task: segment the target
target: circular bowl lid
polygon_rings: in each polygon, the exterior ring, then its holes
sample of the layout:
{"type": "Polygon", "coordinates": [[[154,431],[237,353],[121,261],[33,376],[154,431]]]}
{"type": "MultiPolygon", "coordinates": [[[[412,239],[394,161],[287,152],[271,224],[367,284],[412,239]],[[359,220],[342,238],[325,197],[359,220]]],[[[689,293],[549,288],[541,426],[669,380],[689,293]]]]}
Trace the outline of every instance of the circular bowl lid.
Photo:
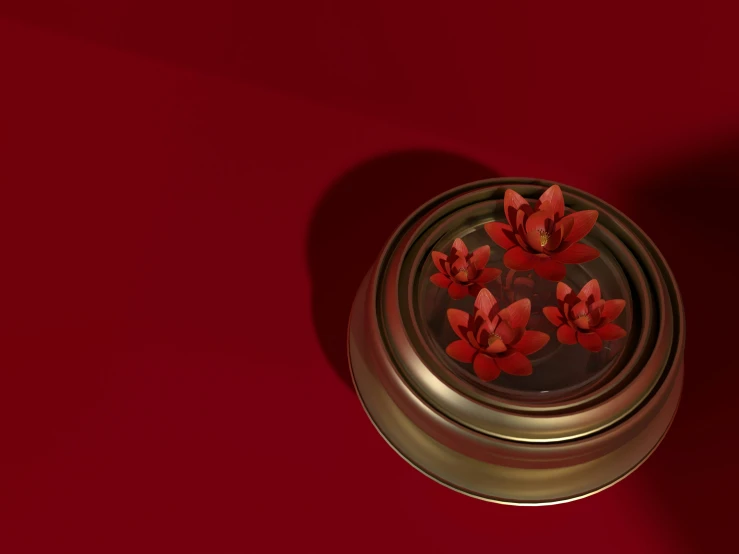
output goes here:
{"type": "Polygon", "coordinates": [[[674,415],[681,390],[684,318],[677,286],[663,258],[642,231],[619,211],[591,195],[563,185],[532,179],[493,179],[465,185],[433,199],[410,216],[393,235],[357,294],[349,327],[349,359],[358,394],[378,430],[402,456],[426,474],[455,489],[491,501],[525,504],[543,504],[575,499],[605,488],[637,467],[659,443],[674,415]]]}

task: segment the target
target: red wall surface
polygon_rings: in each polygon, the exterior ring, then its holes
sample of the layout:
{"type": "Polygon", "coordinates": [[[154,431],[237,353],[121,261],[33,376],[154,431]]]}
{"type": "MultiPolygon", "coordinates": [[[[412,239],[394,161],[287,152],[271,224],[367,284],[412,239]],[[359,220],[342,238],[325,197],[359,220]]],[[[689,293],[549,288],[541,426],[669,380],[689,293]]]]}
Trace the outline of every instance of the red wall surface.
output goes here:
{"type": "Polygon", "coordinates": [[[735,441],[737,370],[732,267],[739,238],[735,199],[739,176],[739,43],[729,2],[672,3],[616,2],[307,2],[26,0],[0,3],[0,442],[0,551],[11,553],[463,552],[467,551],[645,553],[722,552],[733,536],[732,503],[739,493],[735,441]],[[360,280],[394,226],[424,200],[455,185],[489,176],[528,176],[556,180],[593,192],[626,212],[652,236],[670,262],[683,293],[689,326],[684,397],[676,420],[662,447],[633,476],[599,495],[570,504],[539,508],[504,507],[465,497],[434,483],[400,459],[375,432],[349,385],[344,339],[349,305],[360,280]]]}

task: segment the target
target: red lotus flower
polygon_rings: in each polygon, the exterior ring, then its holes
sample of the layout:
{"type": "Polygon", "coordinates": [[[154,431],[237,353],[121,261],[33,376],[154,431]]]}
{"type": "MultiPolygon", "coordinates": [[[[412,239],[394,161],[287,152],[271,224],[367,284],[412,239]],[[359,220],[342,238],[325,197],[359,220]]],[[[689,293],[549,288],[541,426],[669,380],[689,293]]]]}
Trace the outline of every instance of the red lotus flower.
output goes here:
{"type": "Polygon", "coordinates": [[[543,278],[554,281],[560,281],[566,274],[565,264],[579,264],[595,259],[600,255],[597,249],[578,242],[588,234],[597,220],[597,210],[587,210],[564,215],[565,204],[561,189],[555,184],[543,193],[534,208],[521,195],[510,189],[506,190],[504,201],[504,209],[509,225],[498,222],[492,222],[485,225],[485,230],[495,243],[506,250],[503,261],[508,268],[523,271],[532,269],[543,278]]]}
{"type": "Polygon", "coordinates": [[[598,281],[593,279],[582,288],[579,294],[575,295],[570,287],[560,281],[557,287],[557,295],[558,307],[548,306],[543,309],[543,313],[551,323],[558,327],[557,332],[557,339],[564,344],[573,344],[578,343],[592,352],[599,352],[603,346],[603,341],[621,338],[626,335],[626,330],[612,323],[621,313],[625,306],[625,300],[602,300],[598,281]]]}
{"type": "Polygon", "coordinates": [[[450,344],[446,349],[448,355],[458,361],[465,363],[473,363],[473,368],[477,376],[484,381],[495,380],[503,372],[514,375],[529,375],[533,372],[531,362],[526,356],[537,351],[547,344],[549,337],[546,333],[524,329],[529,321],[531,305],[528,299],[520,300],[501,310],[494,296],[486,289],[482,289],[475,300],[475,310],[472,317],[466,312],[456,309],[449,309],[447,313],[449,321],[454,331],[460,339],[450,344]]]}
{"type": "Polygon", "coordinates": [[[489,259],[490,253],[490,246],[482,246],[470,253],[462,240],[458,237],[454,242],[448,256],[438,251],[432,251],[432,258],[435,265],[440,272],[431,276],[430,281],[440,287],[448,289],[450,295],[454,300],[463,298],[468,294],[474,296],[478,294],[484,284],[493,280],[502,272],[498,269],[485,267],[489,259]]]}

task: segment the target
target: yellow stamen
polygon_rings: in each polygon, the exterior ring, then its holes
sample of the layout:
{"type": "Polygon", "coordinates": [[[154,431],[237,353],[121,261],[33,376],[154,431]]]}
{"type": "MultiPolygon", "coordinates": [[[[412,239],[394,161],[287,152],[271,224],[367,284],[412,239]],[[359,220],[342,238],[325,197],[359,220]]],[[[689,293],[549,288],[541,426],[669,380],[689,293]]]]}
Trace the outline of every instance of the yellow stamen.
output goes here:
{"type": "Polygon", "coordinates": [[[548,233],[544,231],[540,231],[540,243],[541,247],[543,247],[547,244],[550,237],[548,233]]]}
{"type": "Polygon", "coordinates": [[[493,334],[489,337],[488,342],[488,346],[490,346],[497,340],[501,340],[501,337],[495,334],[493,334]]]}

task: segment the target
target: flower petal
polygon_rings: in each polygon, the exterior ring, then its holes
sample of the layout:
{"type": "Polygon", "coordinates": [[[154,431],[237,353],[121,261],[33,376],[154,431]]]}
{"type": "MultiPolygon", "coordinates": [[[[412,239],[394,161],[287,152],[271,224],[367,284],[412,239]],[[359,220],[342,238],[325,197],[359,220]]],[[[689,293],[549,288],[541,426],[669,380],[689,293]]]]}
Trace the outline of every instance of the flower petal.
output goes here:
{"type": "Polygon", "coordinates": [[[506,250],[515,246],[517,244],[512,240],[513,234],[513,229],[508,225],[498,222],[493,222],[483,225],[486,232],[497,245],[506,250]]]}
{"type": "Polygon", "coordinates": [[[499,322],[496,326],[493,332],[500,337],[503,343],[507,345],[513,343],[519,338],[520,338],[507,322],[499,319],[499,322]]]}
{"type": "Polygon", "coordinates": [[[569,233],[564,235],[564,241],[571,243],[577,242],[588,234],[596,222],[598,215],[597,210],[583,210],[563,217],[560,223],[565,230],[569,226],[572,221],[569,233]]]}
{"type": "Polygon", "coordinates": [[[468,253],[468,250],[464,242],[461,238],[456,238],[453,243],[452,248],[457,251],[457,254],[462,257],[466,257],[468,253]]]}
{"type": "Polygon", "coordinates": [[[565,322],[562,316],[560,311],[557,307],[551,306],[547,306],[542,309],[544,315],[547,319],[551,323],[556,326],[560,326],[565,322]]]}
{"type": "Polygon", "coordinates": [[[520,352],[512,350],[511,353],[506,355],[497,357],[495,361],[500,369],[504,372],[509,374],[522,376],[529,375],[533,372],[532,364],[528,358],[520,352]]]}
{"type": "Polygon", "coordinates": [[[482,312],[485,318],[490,318],[493,311],[496,306],[497,301],[491,292],[487,289],[482,289],[477,296],[474,303],[474,307],[481,312],[482,312]]]}
{"type": "Polygon", "coordinates": [[[526,232],[525,228],[527,219],[528,219],[529,215],[524,209],[520,209],[516,215],[516,222],[514,227],[515,233],[519,236],[519,240],[525,237],[526,232]]]}
{"type": "Polygon", "coordinates": [[[450,277],[457,281],[466,282],[469,276],[469,266],[465,258],[456,258],[456,260],[453,264],[451,268],[450,277]]]}
{"type": "Polygon", "coordinates": [[[573,292],[572,291],[571,287],[560,281],[557,285],[556,296],[559,301],[564,301],[567,295],[573,292]]]}
{"type": "Polygon", "coordinates": [[[445,352],[451,357],[456,360],[463,363],[471,363],[477,352],[477,350],[470,345],[467,341],[461,340],[457,340],[448,345],[445,352]]]}
{"type": "Polygon", "coordinates": [[[502,272],[500,269],[494,268],[484,268],[479,275],[475,278],[474,282],[481,284],[487,283],[496,279],[502,272]]]}
{"type": "Polygon", "coordinates": [[[500,371],[494,359],[484,354],[480,353],[475,357],[473,367],[476,375],[483,381],[491,381],[495,379],[500,375],[500,371]]]}
{"type": "Polygon", "coordinates": [[[596,311],[596,310],[600,312],[604,306],[606,301],[601,298],[600,300],[595,301],[590,304],[590,312],[596,311]]]}
{"type": "Polygon", "coordinates": [[[544,251],[544,245],[542,245],[541,234],[538,230],[532,229],[531,231],[527,231],[526,236],[526,244],[532,249],[538,252],[544,251]]]}
{"type": "Polygon", "coordinates": [[[574,225],[574,218],[563,217],[555,226],[555,232],[560,231],[562,234],[562,240],[569,235],[574,225]]]}
{"type": "Polygon", "coordinates": [[[602,340],[615,340],[623,337],[627,334],[625,330],[617,325],[609,323],[599,328],[595,329],[595,333],[599,335],[602,340]]]}
{"type": "Polygon", "coordinates": [[[467,339],[466,331],[470,326],[470,315],[466,312],[455,308],[447,309],[447,317],[452,328],[457,336],[465,340],[467,339]]]}
{"type": "Polygon", "coordinates": [[[441,273],[446,274],[447,272],[444,262],[447,260],[447,256],[443,253],[438,251],[432,251],[432,258],[433,262],[436,267],[441,273]]]}
{"type": "Polygon", "coordinates": [[[612,300],[607,300],[605,304],[601,313],[601,317],[611,321],[615,320],[620,315],[623,310],[625,306],[625,300],[619,299],[612,300]]]}
{"type": "Polygon", "coordinates": [[[570,311],[572,307],[571,299],[574,298],[577,300],[573,293],[567,297],[566,301],[558,302],[559,305],[566,322],[569,322],[571,315],[570,311]]]}
{"type": "Polygon", "coordinates": [[[572,307],[572,316],[575,318],[583,316],[587,314],[589,310],[587,303],[584,301],[580,301],[572,307]]]}
{"type": "Polygon", "coordinates": [[[605,301],[601,299],[601,300],[594,302],[590,305],[589,318],[590,327],[593,328],[597,326],[601,323],[603,306],[605,305],[605,301]]]}
{"type": "Polygon", "coordinates": [[[452,282],[447,276],[441,273],[437,273],[430,276],[430,281],[434,284],[442,288],[448,288],[452,282]]]}
{"type": "Polygon", "coordinates": [[[474,250],[470,259],[471,265],[478,269],[483,269],[487,265],[490,255],[490,247],[487,245],[481,247],[474,250]]]}
{"type": "Polygon", "coordinates": [[[506,251],[503,260],[506,267],[516,270],[532,270],[536,265],[537,258],[532,254],[523,250],[521,247],[515,247],[506,251]]]}
{"type": "Polygon", "coordinates": [[[590,321],[589,317],[576,317],[573,322],[578,328],[582,330],[587,331],[591,329],[590,321]]]}
{"type": "Polygon", "coordinates": [[[592,352],[597,352],[601,350],[603,345],[603,341],[599,335],[593,332],[577,332],[577,339],[581,346],[592,352]]]}
{"type": "Polygon", "coordinates": [[[543,202],[539,199],[535,204],[534,211],[541,211],[543,210],[548,211],[553,213],[552,207],[550,202],[543,202]]]}
{"type": "Polygon", "coordinates": [[[468,330],[466,340],[475,348],[480,348],[480,345],[475,338],[474,334],[473,334],[472,330],[468,330]]]}
{"type": "Polygon", "coordinates": [[[560,246],[562,242],[563,237],[563,233],[561,228],[556,228],[551,234],[545,246],[545,250],[549,252],[557,250],[560,246]]]}
{"type": "Polygon", "coordinates": [[[577,296],[581,301],[588,301],[592,295],[594,303],[601,300],[601,294],[599,282],[594,278],[583,286],[580,292],[577,296]]]}
{"type": "Polygon", "coordinates": [[[507,350],[507,346],[505,342],[501,339],[496,339],[489,343],[485,350],[485,351],[489,353],[495,354],[503,352],[507,350]]]}
{"type": "Polygon", "coordinates": [[[512,328],[525,327],[529,320],[531,308],[531,304],[530,299],[526,298],[517,301],[499,312],[499,316],[512,328]]]}
{"type": "Polygon", "coordinates": [[[507,189],[504,198],[504,210],[509,223],[511,226],[515,226],[515,215],[519,208],[524,205],[528,205],[528,202],[518,193],[511,189],[507,189]]]}
{"type": "Polygon", "coordinates": [[[532,330],[527,330],[519,341],[513,345],[513,348],[525,355],[531,354],[541,349],[549,342],[550,338],[546,333],[532,330]]]}
{"type": "Polygon", "coordinates": [[[577,339],[576,332],[573,328],[568,325],[561,325],[557,330],[557,338],[559,342],[563,344],[572,345],[577,343],[577,339]]]}
{"type": "Polygon", "coordinates": [[[553,222],[553,212],[545,210],[540,210],[531,215],[527,220],[525,226],[526,232],[537,231],[543,233],[549,231],[549,227],[553,222]]]}
{"type": "Polygon", "coordinates": [[[482,312],[478,311],[475,314],[476,323],[472,325],[476,330],[476,335],[473,342],[470,343],[477,345],[481,348],[488,344],[490,338],[493,334],[494,325],[482,315],[482,312]]]}
{"type": "Polygon", "coordinates": [[[534,268],[535,272],[542,278],[552,281],[561,281],[566,275],[566,268],[564,264],[558,261],[552,259],[548,259],[538,263],[534,268]]]}
{"type": "Polygon", "coordinates": [[[552,211],[561,219],[564,215],[565,204],[562,192],[558,185],[551,185],[540,197],[540,202],[550,202],[552,211]]]}
{"type": "Polygon", "coordinates": [[[559,251],[550,253],[551,258],[562,263],[573,264],[579,264],[594,260],[600,256],[600,252],[596,248],[580,243],[574,243],[559,251]]]}
{"type": "Polygon", "coordinates": [[[514,236],[515,239],[518,245],[526,251],[529,249],[528,244],[527,238],[523,229],[521,226],[514,236]]]}
{"type": "Polygon", "coordinates": [[[455,282],[454,282],[448,287],[449,294],[453,299],[458,300],[463,298],[467,296],[468,292],[468,287],[455,282]]]}

